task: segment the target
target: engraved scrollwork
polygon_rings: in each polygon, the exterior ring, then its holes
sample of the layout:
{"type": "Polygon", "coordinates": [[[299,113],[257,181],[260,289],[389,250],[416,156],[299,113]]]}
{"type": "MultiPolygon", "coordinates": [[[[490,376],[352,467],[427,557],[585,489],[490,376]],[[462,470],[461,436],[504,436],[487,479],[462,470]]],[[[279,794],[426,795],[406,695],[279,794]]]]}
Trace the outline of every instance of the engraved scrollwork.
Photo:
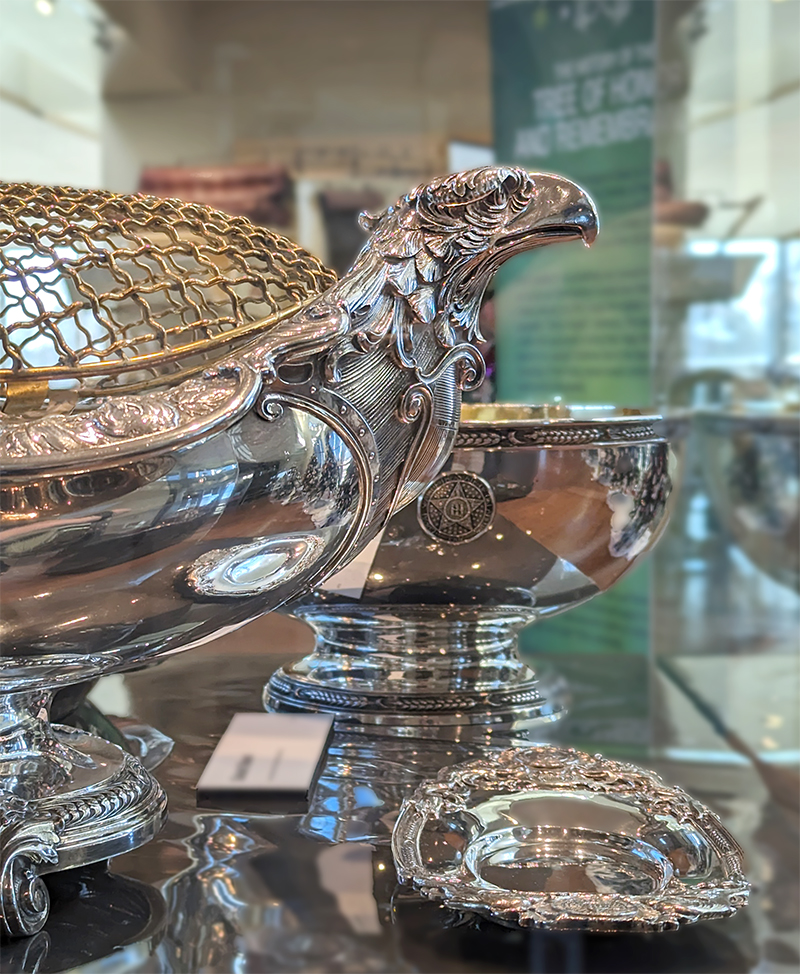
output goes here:
{"type": "Polygon", "coordinates": [[[452,348],[442,356],[431,371],[427,373],[419,373],[420,380],[428,385],[440,379],[451,366],[456,366],[457,387],[463,391],[469,391],[480,385],[485,375],[486,366],[482,354],[473,346],[464,342],[452,348]]]}
{"type": "Polygon", "coordinates": [[[486,364],[482,355],[473,346],[467,346],[468,352],[459,358],[456,367],[456,385],[463,392],[473,391],[481,385],[486,375],[486,364]]]}
{"type": "Polygon", "coordinates": [[[419,423],[413,442],[403,465],[390,513],[394,513],[407,500],[408,486],[419,473],[417,466],[433,423],[434,407],[433,387],[451,368],[455,368],[456,386],[463,391],[472,389],[481,383],[485,375],[485,363],[481,354],[470,344],[461,344],[451,349],[442,356],[431,371],[426,374],[415,368],[418,381],[407,387],[402,396],[396,414],[402,423],[419,423]]]}
{"type": "Polygon", "coordinates": [[[390,506],[389,517],[401,507],[413,481],[415,467],[433,422],[433,394],[429,385],[424,382],[418,382],[408,387],[402,395],[397,411],[397,415],[401,422],[408,424],[418,423],[412,443],[403,463],[395,492],[390,506]]]}
{"type": "Polygon", "coordinates": [[[274,422],[282,417],[284,413],[284,408],[281,403],[273,399],[268,399],[263,402],[259,410],[259,412],[263,419],[268,422],[274,422]]]}
{"type": "Polygon", "coordinates": [[[408,386],[402,395],[397,411],[397,415],[401,422],[408,424],[416,423],[421,417],[429,418],[433,399],[429,386],[422,381],[408,386]]]}

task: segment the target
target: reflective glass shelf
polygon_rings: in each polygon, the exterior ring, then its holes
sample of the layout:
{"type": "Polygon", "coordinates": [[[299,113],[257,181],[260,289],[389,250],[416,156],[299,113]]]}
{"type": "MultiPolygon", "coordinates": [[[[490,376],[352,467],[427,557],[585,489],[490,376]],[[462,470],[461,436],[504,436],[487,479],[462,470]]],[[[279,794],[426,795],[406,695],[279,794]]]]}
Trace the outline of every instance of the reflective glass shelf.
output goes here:
{"type": "MultiPolygon", "coordinates": [[[[467,745],[337,739],[312,809],[307,815],[269,816],[197,808],[194,785],[233,712],[260,710],[261,689],[274,668],[307,648],[310,636],[299,624],[272,615],[201,649],[146,670],[105,680],[91,697],[104,711],[150,724],[176,741],[172,753],[154,772],[169,794],[170,820],[156,840],[111,862],[110,871],[97,866],[54,877],[50,883],[53,911],[44,933],[4,948],[0,971],[147,972],[393,972],[400,971],[673,972],[796,971],[798,967],[798,811],[787,806],[781,786],[798,782],[796,767],[773,762],[766,773],[730,750],[730,760],[718,760],[724,741],[710,756],[691,752],[689,761],[667,756],[658,742],[665,715],[663,694],[649,692],[654,678],[646,658],[550,655],[541,671],[545,688],[567,701],[571,715],[547,728],[548,739],[638,762],[683,787],[718,813],[746,850],[748,874],[754,885],[750,906],[731,919],[702,923],[663,935],[550,933],[511,928],[454,913],[397,885],[388,839],[401,797],[416,781],[469,756],[467,745]]],[[[720,655],[712,680],[721,678],[727,660],[720,655]]]]}

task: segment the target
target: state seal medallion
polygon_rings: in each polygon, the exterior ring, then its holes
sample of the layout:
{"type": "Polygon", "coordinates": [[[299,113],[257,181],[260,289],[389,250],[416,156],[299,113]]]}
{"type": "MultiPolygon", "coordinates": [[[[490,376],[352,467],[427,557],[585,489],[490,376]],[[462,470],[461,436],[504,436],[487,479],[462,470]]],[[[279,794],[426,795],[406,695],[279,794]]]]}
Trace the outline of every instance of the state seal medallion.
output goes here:
{"type": "Polygon", "coordinates": [[[418,501],[418,520],[424,531],[436,540],[450,544],[459,544],[471,541],[486,532],[491,525],[495,512],[495,500],[490,484],[478,475],[466,472],[449,472],[440,475],[428,486],[418,501]]]}

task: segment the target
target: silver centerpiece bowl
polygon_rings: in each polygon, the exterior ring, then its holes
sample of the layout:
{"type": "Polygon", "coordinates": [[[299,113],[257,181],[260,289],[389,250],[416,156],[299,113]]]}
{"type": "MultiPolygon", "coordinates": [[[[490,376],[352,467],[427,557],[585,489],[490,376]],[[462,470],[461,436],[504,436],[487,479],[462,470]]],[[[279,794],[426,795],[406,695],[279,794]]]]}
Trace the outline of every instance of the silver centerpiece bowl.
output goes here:
{"type": "Polygon", "coordinates": [[[771,408],[738,412],[707,411],[696,414],[694,422],[702,443],[702,462],[708,488],[716,511],[726,530],[748,557],[770,577],[796,591],[800,591],[800,414],[771,408]]]}
{"type": "Polygon", "coordinates": [[[675,460],[655,425],[658,418],[603,407],[465,406],[452,457],[414,504],[396,513],[364,562],[361,580],[353,579],[353,566],[285,609],[314,628],[317,638],[313,653],[274,674],[265,691],[265,705],[274,710],[318,710],[336,714],[338,728],[424,737],[435,736],[475,740],[523,730],[557,715],[558,707],[540,692],[534,672],[516,655],[517,632],[528,624],[570,609],[607,590],[652,547],[666,523],[675,460]]]}
{"type": "Polygon", "coordinates": [[[461,390],[481,380],[483,362],[475,347],[480,299],[498,264],[519,251],[573,238],[591,243],[597,231],[596,213],[587,195],[566,179],[491,166],[422,185],[364,224],[372,233],[351,270],[339,281],[313,257],[275,234],[202,206],[152,198],[18,185],[0,186],[0,374],[5,400],[0,419],[0,530],[2,538],[2,659],[0,663],[1,923],[10,935],[34,934],[48,917],[47,892],[39,874],[106,858],[149,839],[163,822],[166,798],[156,782],[131,755],[87,733],[49,725],[47,708],[54,689],[153,662],[219,635],[310,589],[351,558],[435,476],[452,447],[458,423],[461,390]]]}

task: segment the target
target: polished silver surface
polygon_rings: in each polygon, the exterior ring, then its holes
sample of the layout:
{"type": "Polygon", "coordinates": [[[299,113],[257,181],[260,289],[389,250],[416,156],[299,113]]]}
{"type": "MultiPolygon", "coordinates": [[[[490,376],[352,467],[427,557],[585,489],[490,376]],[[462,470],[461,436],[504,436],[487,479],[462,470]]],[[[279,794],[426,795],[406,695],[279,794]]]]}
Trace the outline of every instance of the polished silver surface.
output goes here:
{"type": "Polygon", "coordinates": [[[778,405],[760,404],[760,408],[731,411],[706,411],[696,414],[695,423],[703,445],[702,460],[709,491],[722,524],[747,556],[769,576],[796,591],[800,591],[800,416],[796,410],[780,410],[778,405]]]}
{"type": "MultiPolygon", "coordinates": [[[[10,931],[32,932],[45,921],[46,903],[28,916],[13,876],[72,865],[67,838],[52,840],[60,812],[49,796],[62,787],[90,805],[102,838],[86,835],[80,862],[119,852],[105,833],[147,839],[147,829],[134,829],[96,781],[79,785],[77,750],[55,768],[55,732],[46,727],[47,694],[55,688],[161,659],[240,625],[318,584],[367,544],[394,511],[415,498],[443,464],[456,435],[461,391],[481,381],[484,363],[475,346],[480,298],[499,263],[522,250],[570,239],[593,242],[598,222],[589,197],[568,180],[509,167],[490,167],[447,177],[419,187],[367,223],[372,234],[348,275],[317,294],[333,278],[316,260],[276,235],[194,204],[46,188],[4,187],[0,201],[0,244],[4,305],[2,378],[6,399],[0,419],[0,502],[3,555],[0,691],[7,712],[0,786],[15,810],[3,826],[17,858],[3,874],[3,919],[10,931]],[[41,696],[36,726],[20,717],[16,694],[41,696]]],[[[121,777],[136,775],[126,758],[121,777]]],[[[161,813],[151,809],[151,835],[161,813]]]]}
{"type": "Polygon", "coordinates": [[[261,378],[256,370],[243,364],[210,368],[199,378],[191,379],[171,389],[138,395],[101,398],[93,409],[69,414],[45,413],[32,419],[5,421],[0,428],[0,453],[5,473],[19,477],[51,474],[63,466],[69,471],[87,466],[94,468],[104,463],[116,465],[128,458],[142,459],[179,446],[185,446],[227,428],[251,408],[261,387],[261,378]]]}
{"type": "Polygon", "coordinates": [[[464,406],[452,458],[422,493],[417,503],[396,513],[363,568],[360,592],[333,581],[293,602],[287,610],[310,625],[318,638],[313,654],[276,672],[265,691],[266,706],[278,710],[319,710],[335,714],[340,729],[380,730],[399,735],[491,740],[493,734],[520,731],[558,716],[559,705],[540,691],[534,672],[516,656],[517,635],[524,626],[576,606],[608,589],[652,547],[664,527],[677,463],[655,417],[601,407],[464,406]]]}
{"type": "Polygon", "coordinates": [[[437,779],[425,783],[403,804],[393,832],[392,847],[400,880],[413,883],[423,894],[457,909],[482,913],[496,919],[555,930],[575,928],[599,931],[676,929],[680,924],[730,915],[747,902],[749,886],[743,875],[743,852],[716,816],[680,789],[668,786],[656,775],[635,766],[569,749],[545,746],[504,750],[495,755],[441,771],[437,779]]]}
{"type": "Polygon", "coordinates": [[[2,816],[0,820],[0,870],[2,905],[2,934],[13,937],[30,936],[41,930],[49,913],[49,894],[41,877],[51,871],[69,869],[118,855],[152,839],[166,820],[166,796],[160,785],[134,756],[98,736],[48,722],[49,693],[40,691],[21,691],[2,695],[2,723],[0,727],[0,781],[2,785],[2,816]]]}
{"type": "Polygon", "coordinates": [[[443,463],[458,429],[459,389],[480,379],[483,364],[475,347],[479,299],[495,268],[510,254],[561,239],[593,239],[597,228],[590,201],[569,181],[510,168],[489,168],[443,179],[419,188],[370,222],[373,233],[350,273],[288,319],[273,322],[230,363],[217,362],[204,374],[157,392],[83,400],[72,411],[3,413],[2,499],[4,683],[16,688],[50,686],[58,672],[71,679],[85,656],[84,677],[149,660],[206,639],[222,628],[243,623],[315,584],[359,550],[382,525],[389,513],[416,496],[443,463]],[[21,657],[37,665],[15,665],[21,657]]]}

